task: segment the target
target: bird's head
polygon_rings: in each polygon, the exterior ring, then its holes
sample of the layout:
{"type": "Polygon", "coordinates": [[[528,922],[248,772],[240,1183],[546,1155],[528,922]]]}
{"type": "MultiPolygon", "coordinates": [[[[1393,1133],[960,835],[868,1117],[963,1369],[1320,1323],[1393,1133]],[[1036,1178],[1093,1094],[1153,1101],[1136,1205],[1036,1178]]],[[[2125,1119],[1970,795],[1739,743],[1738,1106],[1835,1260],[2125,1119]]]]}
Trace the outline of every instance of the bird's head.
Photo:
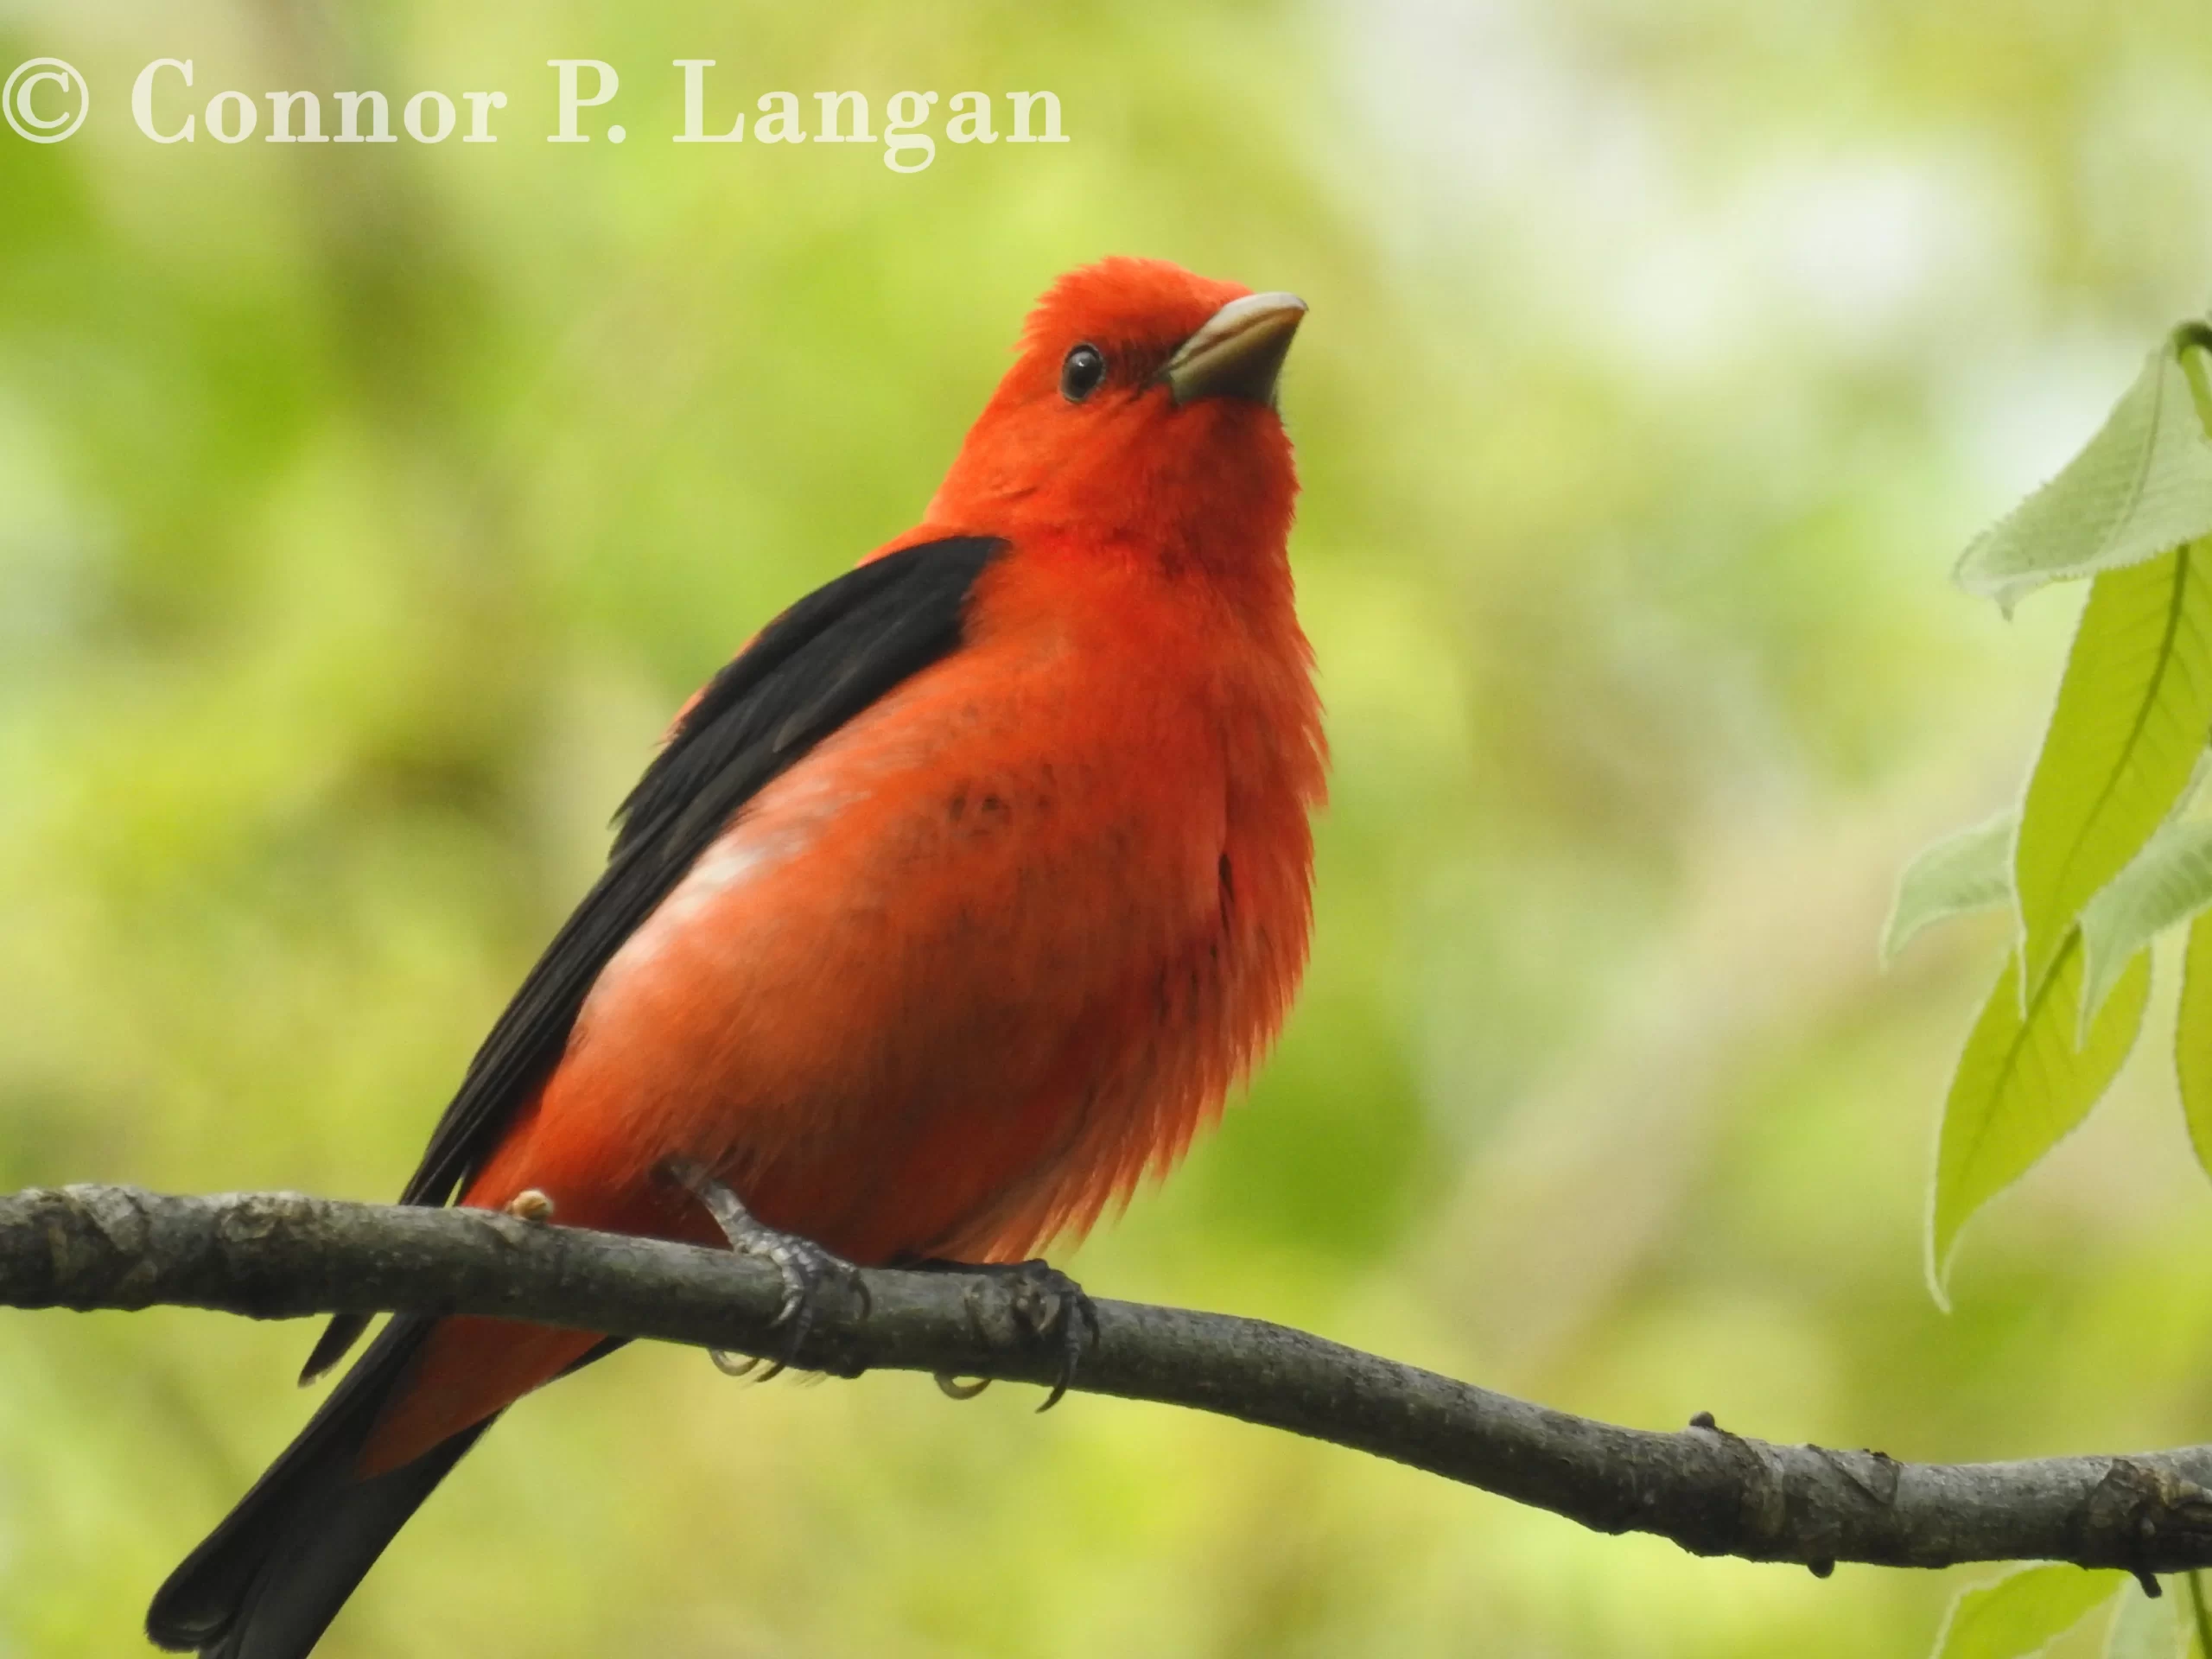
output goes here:
{"type": "Polygon", "coordinates": [[[926,517],[933,524],[975,532],[1018,536],[1023,530],[1075,531],[1096,547],[1219,567],[1282,556],[1296,487],[1289,442],[1274,404],[1277,375],[1306,308],[1297,297],[1205,278],[1165,261],[1114,257],[1062,276],[1028,316],[1014,364],[974,426],[926,517]]]}

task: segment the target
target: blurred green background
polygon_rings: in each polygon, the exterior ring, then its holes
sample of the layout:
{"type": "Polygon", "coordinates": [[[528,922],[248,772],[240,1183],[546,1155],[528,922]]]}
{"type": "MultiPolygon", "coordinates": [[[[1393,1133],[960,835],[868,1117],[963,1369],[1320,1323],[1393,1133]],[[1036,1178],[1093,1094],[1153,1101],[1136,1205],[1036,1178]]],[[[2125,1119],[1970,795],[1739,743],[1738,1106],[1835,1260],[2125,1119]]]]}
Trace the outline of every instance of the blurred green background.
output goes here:
{"type": "MultiPolygon", "coordinates": [[[[1294,552],[1338,755],[1308,991],[1275,1062],[1183,1173],[1065,1261],[1096,1292],[1264,1314],[1573,1409],[1664,1427],[1707,1408],[1738,1430],[1943,1459],[2113,1449],[2212,1438],[2212,1192],[2188,1155],[2154,1024],[2115,1098],[1970,1235],[1944,1318],[1921,1282],[1923,1196],[1942,1085],[2003,944],[1994,920],[1944,932],[1878,976],[1873,947],[1894,873],[1917,844],[2001,804],[2022,776],[2079,590],[2040,596],[2010,626],[1945,582],[1955,550],[2087,437],[2161,327],[2212,294],[2212,40],[2200,3],[1347,0],[1073,9],[265,3],[0,10],[0,67],[52,53],[91,79],[92,118],[67,143],[0,148],[0,1187],[84,1179],[390,1197],[479,1036],[603,853],[606,820],[675,705],[770,613],[912,521],[1000,371],[1025,306],[1058,270],[1112,251],[1160,255],[1313,303],[1283,392],[1306,485],[1294,552]],[[681,57],[714,57],[713,114],[765,92],[1057,91],[1071,144],[954,149],[906,178],[862,147],[677,146],[681,57]],[[495,146],[154,146],[127,119],[130,78],[155,56],[194,58],[196,105],[219,88],[506,89],[495,146]],[[554,55],[614,60],[628,144],[551,147],[554,55]]],[[[1764,1569],[1602,1536],[1394,1466],[1219,1421],[1078,1396],[1043,1419],[1016,1388],[955,1407],[918,1376],[750,1388],[685,1351],[633,1350],[518,1409],[407,1531],[327,1641],[336,1656],[1824,1656],[1923,1652],[1957,1576],[1764,1569]]],[[[128,1655],[147,1593],[305,1414],[291,1381],[310,1332],[178,1312],[0,1315],[0,1656],[128,1655]]]]}

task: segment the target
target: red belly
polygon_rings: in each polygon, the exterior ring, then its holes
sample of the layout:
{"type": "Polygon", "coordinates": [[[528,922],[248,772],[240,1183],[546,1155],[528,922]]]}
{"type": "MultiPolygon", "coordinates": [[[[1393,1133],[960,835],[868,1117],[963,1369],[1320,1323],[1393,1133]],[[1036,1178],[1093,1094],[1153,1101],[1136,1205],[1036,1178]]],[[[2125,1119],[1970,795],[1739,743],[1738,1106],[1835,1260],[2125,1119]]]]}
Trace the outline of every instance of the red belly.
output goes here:
{"type": "MultiPolygon", "coordinates": [[[[713,1168],[763,1220],[865,1264],[917,1257],[1018,1260],[1057,1230],[1079,1227],[1181,1148],[1281,1015],[1303,951],[1304,802],[1283,802],[1298,835],[1277,853],[1231,835],[1226,782],[1210,730],[1137,727],[1144,754],[1087,753],[1056,728],[1049,686],[982,704],[972,686],[1024,687],[1023,677],[976,652],[914,681],[763,792],[602,972],[555,1074],[467,1191],[464,1203],[497,1208],[528,1187],[547,1193],[562,1224],[712,1242],[720,1236],[694,1202],[656,1177],[661,1161],[679,1154],[713,1168]],[[1135,763],[1158,783],[1135,791],[1111,773],[1135,763]]],[[[481,1319],[454,1319],[431,1336],[410,1389],[378,1427],[364,1466],[394,1467],[562,1370],[596,1338],[481,1319]]]]}

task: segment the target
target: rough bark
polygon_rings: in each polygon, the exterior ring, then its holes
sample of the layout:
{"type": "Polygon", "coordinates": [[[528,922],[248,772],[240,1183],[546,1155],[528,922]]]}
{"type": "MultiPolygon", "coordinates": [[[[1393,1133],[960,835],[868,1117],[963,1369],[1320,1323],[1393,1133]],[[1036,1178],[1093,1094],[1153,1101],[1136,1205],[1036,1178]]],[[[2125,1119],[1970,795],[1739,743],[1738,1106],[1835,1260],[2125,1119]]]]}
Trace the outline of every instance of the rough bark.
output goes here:
{"type": "MultiPolygon", "coordinates": [[[[1877,1452],[1772,1444],[1726,1432],[1702,1418],[1674,1433],[1617,1427],[1558,1412],[1261,1320],[1101,1300],[1075,1389],[1202,1409],[1390,1459],[1611,1532],[1653,1532],[1694,1553],[1802,1564],[1823,1573],[1837,1560],[1932,1568],[1971,1560],[2048,1559],[2152,1573],[2212,1566],[2212,1445],[2140,1454],[1955,1465],[1901,1463],[1877,1452]]],[[[340,1203],[287,1193],[179,1197],[90,1185],[0,1197],[0,1306],[128,1310],[168,1303],[264,1318],[393,1310],[493,1315],[782,1358],[779,1274],[766,1262],[710,1250],[468,1211],[340,1203]]],[[[1027,1333],[1007,1283],[961,1273],[867,1271],[868,1307],[840,1292],[823,1297],[796,1364],[847,1376],[879,1367],[1050,1384],[1059,1364],[1058,1347],[1027,1333]]]]}

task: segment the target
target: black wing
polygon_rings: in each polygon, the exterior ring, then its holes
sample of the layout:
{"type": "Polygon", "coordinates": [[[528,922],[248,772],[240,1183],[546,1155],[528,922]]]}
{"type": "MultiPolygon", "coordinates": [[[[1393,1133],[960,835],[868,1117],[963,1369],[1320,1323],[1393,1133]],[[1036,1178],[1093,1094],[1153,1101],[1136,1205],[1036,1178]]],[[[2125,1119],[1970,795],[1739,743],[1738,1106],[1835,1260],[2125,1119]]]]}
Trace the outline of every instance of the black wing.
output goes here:
{"type": "MultiPolygon", "coordinates": [[[[823,739],[897,685],[959,645],[966,601],[978,575],[1006,544],[992,537],[955,537],[912,546],[860,566],[803,598],[761,630],[753,644],[715,677],[623,804],[607,868],[547,948],[475,1055],[399,1201],[430,1206],[445,1203],[494,1147],[510,1116],[558,1063],[582,1005],[603,967],[751,797],[823,739]]],[[[366,1326],[365,1318],[342,1314],[333,1320],[302,1371],[305,1381],[334,1363],[366,1326]]]]}

